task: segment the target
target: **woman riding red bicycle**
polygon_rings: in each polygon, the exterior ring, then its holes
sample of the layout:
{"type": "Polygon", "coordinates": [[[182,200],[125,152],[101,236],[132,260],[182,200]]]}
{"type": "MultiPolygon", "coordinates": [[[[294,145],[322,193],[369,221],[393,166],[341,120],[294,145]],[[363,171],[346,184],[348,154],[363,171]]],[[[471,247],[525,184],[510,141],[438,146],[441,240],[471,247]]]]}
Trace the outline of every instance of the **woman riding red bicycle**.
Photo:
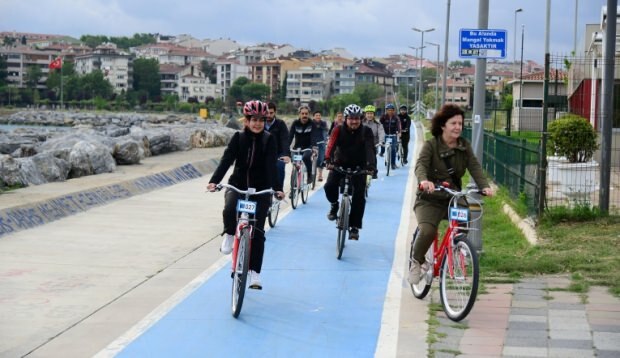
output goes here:
{"type": "MultiPolygon", "coordinates": [[[[218,183],[222,180],[229,168],[234,162],[234,168],[228,183],[242,190],[254,187],[257,191],[274,188],[279,199],[283,198],[282,186],[277,175],[277,146],[275,138],[263,129],[268,112],[266,104],[260,101],[250,101],[245,104],[243,109],[245,125],[244,129],[234,134],[223,154],[220,163],[209,181],[206,189],[214,192],[218,183]]],[[[267,214],[270,204],[270,198],[266,195],[257,195],[251,199],[257,202],[255,232],[252,242],[250,265],[250,288],[262,289],[259,273],[261,272],[265,242],[264,229],[267,214]]],[[[220,249],[222,253],[229,254],[232,250],[237,221],[237,212],[236,207],[239,194],[232,190],[227,190],[225,194],[225,204],[223,212],[224,236],[220,249]]]]}
{"type": "Polygon", "coordinates": [[[414,259],[410,267],[408,278],[409,284],[416,284],[420,281],[421,267],[425,262],[425,255],[437,234],[439,222],[447,217],[447,209],[451,197],[440,191],[435,191],[435,183],[442,182],[447,182],[457,190],[461,190],[461,179],[467,170],[483,193],[488,196],[492,196],[493,192],[484,174],[481,166],[474,154],[470,143],[465,139],[461,137],[463,127],[464,111],[455,105],[448,104],[443,106],[437,114],[433,117],[431,127],[432,138],[425,142],[416,163],[415,173],[420,186],[414,208],[415,213],[418,223],[419,235],[414,247],[414,259]]]}

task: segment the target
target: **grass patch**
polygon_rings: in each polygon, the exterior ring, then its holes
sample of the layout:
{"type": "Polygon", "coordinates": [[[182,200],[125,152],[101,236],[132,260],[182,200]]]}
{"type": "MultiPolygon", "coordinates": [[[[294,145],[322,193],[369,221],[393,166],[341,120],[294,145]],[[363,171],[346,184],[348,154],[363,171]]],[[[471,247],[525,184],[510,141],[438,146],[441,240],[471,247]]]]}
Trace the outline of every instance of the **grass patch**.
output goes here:
{"type": "Polygon", "coordinates": [[[495,197],[485,198],[483,224],[483,247],[484,253],[480,259],[481,269],[481,279],[485,282],[497,282],[497,276],[502,279],[511,278],[517,279],[523,275],[552,274],[571,273],[573,282],[569,289],[573,292],[587,292],[588,287],[592,285],[608,286],[611,294],[620,297],[620,216],[602,216],[594,210],[582,208],[570,212],[560,209],[550,212],[543,217],[538,227],[539,243],[535,247],[529,244],[519,229],[515,227],[501,209],[507,194],[501,188],[495,197]]]}

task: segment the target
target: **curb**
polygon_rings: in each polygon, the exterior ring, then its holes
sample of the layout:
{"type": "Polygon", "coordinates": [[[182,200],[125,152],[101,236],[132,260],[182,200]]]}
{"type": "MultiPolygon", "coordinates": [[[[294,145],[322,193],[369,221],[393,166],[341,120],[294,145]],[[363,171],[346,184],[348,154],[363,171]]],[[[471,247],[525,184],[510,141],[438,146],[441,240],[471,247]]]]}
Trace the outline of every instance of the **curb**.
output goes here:
{"type": "Polygon", "coordinates": [[[185,164],[172,169],[113,184],[100,186],[63,195],[58,197],[0,210],[0,237],[19,231],[29,229],[110,203],[120,199],[124,199],[201,177],[215,170],[220,160],[209,159],[185,164]]]}

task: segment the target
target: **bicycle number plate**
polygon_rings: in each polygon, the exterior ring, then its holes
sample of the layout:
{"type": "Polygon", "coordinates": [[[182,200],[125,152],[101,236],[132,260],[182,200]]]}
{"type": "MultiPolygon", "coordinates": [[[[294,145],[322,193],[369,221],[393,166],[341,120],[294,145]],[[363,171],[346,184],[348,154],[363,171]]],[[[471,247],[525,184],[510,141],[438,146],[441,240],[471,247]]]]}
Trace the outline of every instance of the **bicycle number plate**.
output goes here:
{"type": "Polygon", "coordinates": [[[469,210],[465,208],[457,208],[451,207],[450,210],[450,220],[455,220],[461,222],[468,222],[469,210]]]}
{"type": "Polygon", "coordinates": [[[242,200],[238,200],[237,209],[238,212],[242,212],[250,214],[254,214],[256,213],[257,203],[252,201],[242,200]]]}
{"type": "Polygon", "coordinates": [[[385,141],[387,144],[391,144],[393,140],[393,138],[391,137],[387,137],[385,140],[385,141]]]}
{"type": "Polygon", "coordinates": [[[297,155],[293,155],[293,161],[301,161],[303,157],[302,155],[296,154],[297,155]]]}

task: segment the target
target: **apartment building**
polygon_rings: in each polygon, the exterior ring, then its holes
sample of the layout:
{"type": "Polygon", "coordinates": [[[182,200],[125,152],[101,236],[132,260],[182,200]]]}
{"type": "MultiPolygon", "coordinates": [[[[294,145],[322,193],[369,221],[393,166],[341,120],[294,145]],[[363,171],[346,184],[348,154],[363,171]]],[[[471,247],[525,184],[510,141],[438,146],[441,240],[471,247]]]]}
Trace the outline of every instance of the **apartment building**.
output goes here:
{"type": "Polygon", "coordinates": [[[333,87],[334,95],[349,94],[353,93],[356,84],[355,79],[358,66],[354,64],[344,65],[341,70],[336,70],[334,73],[334,78],[333,87]]]}
{"type": "Polygon", "coordinates": [[[357,67],[355,81],[356,84],[376,84],[383,88],[385,95],[392,98],[395,94],[396,88],[395,78],[393,76],[392,72],[387,69],[386,65],[370,59],[364,59],[356,63],[357,67]]]}
{"type": "Polygon", "coordinates": [[[119,51],[114,44],[107,43],[99,46],[92,52],[75,56],[75,67],[76,73],[82,75],[90,73],[96,70],[102,71],[104,78],[111,83],[115,92],[118,93],[131,89],[133,84],[133,68],[131,55],[123,51],[119,51]]]}
{"type": "Polygon", "coordinates": [[[329,93],[330,86],[333,80],[333,72],[323,70],[310,67],[302,67],[301,69],[288,71],[286,80],[287,86],[286,101],[298,104],[306,104],[312,101],[321,101],[326,99],[329,93]]]}
{"type": "Polygon", "coordinates": [[[231,87],[235,80],[242,77],[250,78],[250,66],[241,64],[235,60],[220,60],[215,62],[217,70],[217,84],[221,92],[222,98],[226,98],[231,87]]]}
{"type": "Polygon", "coordinates": [[[41,71],[42,75],[36,87],[42,89],[47,88],[45,84],[49,73],[49,63],[61,53],[58,51],[46,51],[38,50],[25,46],[17,46],[15,47],[0,47],[0,56],[5,56],[7,61],[7,81],[12,87],[25,88],[28,77],[27,74],[30,67],[38,67],[41,71]]]}
{"type": "Polygon", "coordinates": [[[161,90],[162,96],[176,94],[181,102],[187,102],[191,97],[199,102],[203,102],[208,98],[220,98],[221,94],[219,88],[216,84],[209,83],[208,78],[205,78],[204,73],[200,71],[199,66],[193,65],[180,66],[173,64],[160,64],[159,68],[161,81],[161,90]]]}
{"type": "Polygon", "coordinates": [[[150,44],[136,47],[129,50],[138,58],[156,59],[161,64],[174,64],[182,66],[190,64],[200,64],[201,61],[205,60],[211,63],[215,62],[218,57],[198,48],[190,48],[163,42],[165,43],[150,44]]]}

